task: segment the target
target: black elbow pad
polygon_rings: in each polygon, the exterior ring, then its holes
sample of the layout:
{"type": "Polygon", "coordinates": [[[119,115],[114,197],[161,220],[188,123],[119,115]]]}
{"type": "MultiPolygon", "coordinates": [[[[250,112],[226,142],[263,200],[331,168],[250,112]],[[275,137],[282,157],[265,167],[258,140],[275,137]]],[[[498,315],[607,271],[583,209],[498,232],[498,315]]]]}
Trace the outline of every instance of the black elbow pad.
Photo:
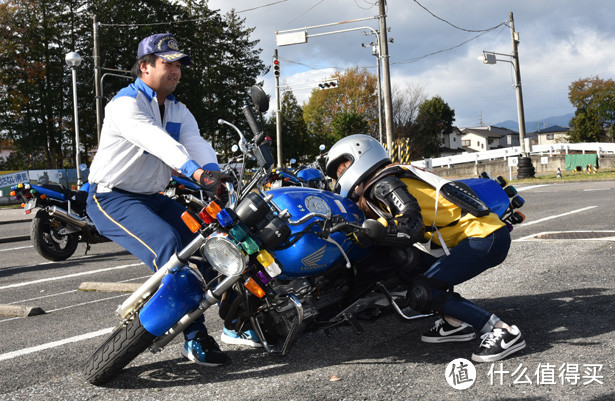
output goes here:
{"type": "Polygon", "coordinates": [[[374,185],[373,193],[376,199],[386,204],[390,208],[393,215],[397,215],[402,214],[406,215],[411,214],[420,214],[421,209],[416,199],[409,193],[406,185],[398,177],[392,176],[387,176],[374,185]]]}

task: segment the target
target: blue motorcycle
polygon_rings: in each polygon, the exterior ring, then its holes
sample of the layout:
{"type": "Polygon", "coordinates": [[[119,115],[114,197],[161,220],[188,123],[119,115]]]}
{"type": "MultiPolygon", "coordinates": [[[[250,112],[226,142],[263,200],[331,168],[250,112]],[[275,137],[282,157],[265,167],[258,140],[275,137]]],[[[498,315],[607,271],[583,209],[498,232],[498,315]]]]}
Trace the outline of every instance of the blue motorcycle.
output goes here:
{"type": "Polygon", "coordinates": [[[21,183],[11,188],[11,195],[16,199],[22,201],[22,205],[26,214],[30,214],[35,208],[39,208],[32,220],[30,232],[31,241],[36,251],[45,258],[52,261],[64,261],[73,255],[80,241],[85,242],[88,250],[91,244],[108,241],[108,239],[100,234],[88,216],[85,209],[89,183],[85,183],[78,190],[72,190],[60,185],[52,184],[45,184],[37,185],[26,183],[21,183]]]}
{"type": "MultiPolygon", "coordinates": [[[[196,235],[195,239],[175,255],[116,309],[121,322],[87,362],[84,373],[90,383],[100,385],[116,377],[130,361],[147,349],[157,353],[213,305],[229,312],[223,318],[237,330],[251,328],[257,332],[267,353],[274,355],[286,355],[299,335],[305,330],[329,328],[348,323],[357,331],[361,331],[360,318],[373,318],[383,311],[396,310],[407,319],[424,317],[404,308],[405,290],[417,273],[418,251],[408,243],[408,247],[389,246],[396,241],[379,222],[366,218],[355,203],[332,192],[308,187],[285,187],[263,192],[263,184],[269,177],[274,163],[269,141],[259,129],[252,114],[244,111],[256,136],[249,143],[238,128],[223,120],[218,121],[237,130],[245,160],[256,160],[259,168],[249,180],[239,179],[236,188],[228,183],[229,200],[225,208],[211,201],[198,213],[186,213],[181,217],[196,235]],[[188,263],[195,258],[205,258],[218,275],[208,282],[188,263]]],[[[481,178],[469,181],[484,193],[483,199],[507,221],[516,215],[509,196],[495,180],[481,178]]],[[[266,110],[264,92],[253,89],[253,98],[261,111],[266,110]]]]}

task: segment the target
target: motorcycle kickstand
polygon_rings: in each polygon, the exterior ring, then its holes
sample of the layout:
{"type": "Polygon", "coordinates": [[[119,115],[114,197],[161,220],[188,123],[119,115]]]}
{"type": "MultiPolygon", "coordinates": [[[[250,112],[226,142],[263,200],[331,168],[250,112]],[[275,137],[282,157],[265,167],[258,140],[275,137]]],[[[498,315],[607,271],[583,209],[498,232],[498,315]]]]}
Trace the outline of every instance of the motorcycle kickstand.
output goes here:
{"type": "Polygon", "coordinates": [[[89,242],[86,241],[86,245],[85,254],[83,255],[87,255],[89,250],[90,250],[91,246],[89,242]]]}

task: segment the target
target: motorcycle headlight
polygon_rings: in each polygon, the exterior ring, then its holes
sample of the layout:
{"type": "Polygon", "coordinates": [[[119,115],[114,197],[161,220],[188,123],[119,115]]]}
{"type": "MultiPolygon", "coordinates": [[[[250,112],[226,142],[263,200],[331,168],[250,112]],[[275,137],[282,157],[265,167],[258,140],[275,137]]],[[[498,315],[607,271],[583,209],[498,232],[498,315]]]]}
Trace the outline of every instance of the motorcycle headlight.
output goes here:
{"type": "Polygon", "coordinates": [[[226,276],[239,275],[245,269],[246,261],[243,253],[241,247],[230,240],[227,234],[223,233],[215,233],[209,236],[202,248],[202,253],[215,270],[226,276]]]}

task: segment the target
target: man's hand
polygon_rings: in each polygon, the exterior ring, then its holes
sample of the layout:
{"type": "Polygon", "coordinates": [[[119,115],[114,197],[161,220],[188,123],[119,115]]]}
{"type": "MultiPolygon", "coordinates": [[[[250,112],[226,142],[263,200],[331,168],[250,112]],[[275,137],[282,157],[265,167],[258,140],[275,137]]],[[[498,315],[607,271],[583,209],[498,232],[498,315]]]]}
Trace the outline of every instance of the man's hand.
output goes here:
{"type": "Polygon", "coordinates": [[[226,191],[223,190],[223,182],[229,181],[233,178],[229,175],[220,171],[197,170],[195,173],[195,179],[199,171],[203,171],[198,178],[200,184],[210,196],[215,197],[221,200],[225,203],[223,198],[226,198],[226,191]]]}

